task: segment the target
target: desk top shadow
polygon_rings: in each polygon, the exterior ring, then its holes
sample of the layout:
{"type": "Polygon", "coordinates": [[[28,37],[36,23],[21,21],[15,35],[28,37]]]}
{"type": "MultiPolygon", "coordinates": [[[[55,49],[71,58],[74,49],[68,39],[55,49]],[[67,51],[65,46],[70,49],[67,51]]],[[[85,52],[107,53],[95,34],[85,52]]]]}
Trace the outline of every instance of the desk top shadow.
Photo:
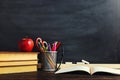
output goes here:
{"type": "Polygon", "coordinates": [[[74,73],[60,74],[55,75],[53,72],[47,72],[40,71],[36,72],[29,72],[23,73],[9,74],[4,74],[0,75],[0,80],[119,80],[120,78],[120,76],[112,75],[105,74],[103,75],[104,74],[100,75],[101,74],[97,75],[97,74],[92,76],[87,74],[78,74],[74,73]]]}

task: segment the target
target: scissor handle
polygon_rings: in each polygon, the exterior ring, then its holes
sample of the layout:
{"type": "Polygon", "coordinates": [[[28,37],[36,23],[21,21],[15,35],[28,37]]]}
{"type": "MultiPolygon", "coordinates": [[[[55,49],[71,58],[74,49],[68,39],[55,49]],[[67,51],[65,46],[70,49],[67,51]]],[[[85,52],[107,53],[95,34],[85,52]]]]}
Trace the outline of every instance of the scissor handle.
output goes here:
{"type": "Polygon", "coordinates": [[[42,52],[44,52],[45,51],[43,46],[44,46],[42,39],[43,38],[38,37],[36,40],[36,45],[39,51],[40,50],[42,52]]]}
{"type": "Polygon", "coordinates": [[[48,51],[48,43],[45,41],[41,42],[43,43],[43,47],[45,51],[48,51]]]}
{"type": "Polygon", "coordinates": [[[39,50],[40,46],[41,45],[39,45],[42,40],[42,39],[38,37],[37,39],[36,37],[36,45],[39,50]]]}

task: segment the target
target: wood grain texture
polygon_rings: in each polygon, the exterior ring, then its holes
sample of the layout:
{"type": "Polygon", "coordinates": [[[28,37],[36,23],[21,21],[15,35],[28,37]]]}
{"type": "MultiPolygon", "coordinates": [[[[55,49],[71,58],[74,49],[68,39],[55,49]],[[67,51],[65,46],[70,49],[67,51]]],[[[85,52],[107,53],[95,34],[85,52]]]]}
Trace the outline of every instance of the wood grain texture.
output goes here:
{"type": "Polygon", "coordinates": [[[38,72],[34,72],[24,73],[14,74],[10,74],[0,75],[0,80],[120,80],[120,76],[110,75],[105,74],[103,75],[96,75],[92,76],[85,74],[79,75],[81,74],[62,74],[56,75],[52,72],[44,72],[40,71],[38,72]]]}

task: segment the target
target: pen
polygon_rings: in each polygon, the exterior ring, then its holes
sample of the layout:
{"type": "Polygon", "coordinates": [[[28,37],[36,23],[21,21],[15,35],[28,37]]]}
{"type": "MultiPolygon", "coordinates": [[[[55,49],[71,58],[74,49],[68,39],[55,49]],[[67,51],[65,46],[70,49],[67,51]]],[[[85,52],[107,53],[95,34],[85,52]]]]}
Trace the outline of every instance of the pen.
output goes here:
{"type": "Polygon", "coordinates": [[[82,59],[81,61],[86,64],[89,64],[89,62],[85,60],[82,59]]]}

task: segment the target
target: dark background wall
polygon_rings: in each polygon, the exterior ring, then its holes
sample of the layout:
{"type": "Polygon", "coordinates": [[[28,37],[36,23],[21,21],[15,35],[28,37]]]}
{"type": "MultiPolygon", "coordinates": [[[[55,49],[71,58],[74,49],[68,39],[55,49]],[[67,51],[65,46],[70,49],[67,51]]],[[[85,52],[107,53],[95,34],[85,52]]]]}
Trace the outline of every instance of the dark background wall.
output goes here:
{"type": "MultiPolygon", "coordinates": [[[[120,0],[0,0],[0,51],[19,51],[17,45],[19,40],[27,35],[35,40],[38,36],[42,37],[45,40],[49,42],[56,41],[54,40],[60,41],[64,43],[65,53],[65,58],[63,58],[67,61],[81,61],[81,59],[84,59],[89,61],[92,63],[119,63],[120,61],[120,31],[120,0]]],[[[33,51],[37,51],[37,48],[36,50],[35,46],[33,51]]]]}

